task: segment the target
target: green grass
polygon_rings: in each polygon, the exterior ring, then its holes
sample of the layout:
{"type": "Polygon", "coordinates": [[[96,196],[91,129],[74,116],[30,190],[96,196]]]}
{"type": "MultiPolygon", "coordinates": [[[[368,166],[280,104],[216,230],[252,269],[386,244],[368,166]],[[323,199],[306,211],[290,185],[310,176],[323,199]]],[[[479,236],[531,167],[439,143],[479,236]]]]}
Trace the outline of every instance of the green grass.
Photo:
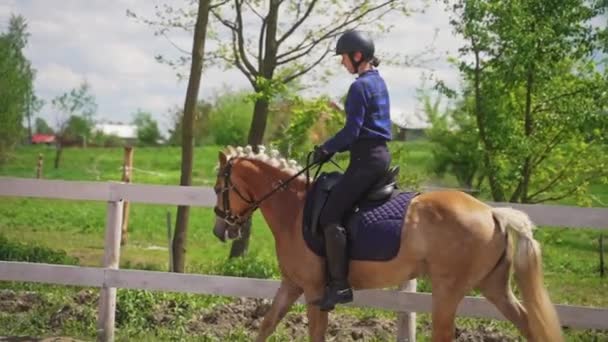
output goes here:
{"type": "MultiPolygon", "coordinates": [[[[77,257],[80,265],[101,266],[106,213],[106,204],[101,202],[71,201],[22,198],[0,198],[0,235],[11,241],[66,251],[68,255],[77,257]]],[[[543,248],[545,281],[554,302],[565,304],[608,307],[608,278],[599,278],[598,240],[600,233],[595,230],[565,229],[542,227],[535,233],[543,248]]],[[[195,273],[255,276],[279,278],[272,235],[259,214],[255,214],[249,255],[244,261],[226,262],[229,246],[218,241],[212,234],[214,215],[210,208],[191,208],[187,248],[187,271],[195,273]]],[[[25,147],[17,150],[9,164],[0,169],[0,176],[34,177],[37,155],[42,152],[45,161],[44,179],[56,179],[100,181],[120,181],[123,149],[65,149],[61,167],[56,171],[52,166],[55,150],[43,147],[25,147]]],[[[72,302],[81,288],[0,282],[0,288],[22,291],[30,290],[42,293],[47,303],[31,314],[9,315],[0,313],[0,335],[64,335],[92,339],[95,335],[95,305],[91,305],[90,311],[81,312],[82,320],[78,320],[54,330],[44,323],[66,303],[72,302]]],[[[150,205],[132,203],[130,210],[129,242],[121,251],[121,268],[167,270],[168,262],[166,216],[169,211],[174,226],[176,206],[150,205]]],[[[179,148],[135,148],[133,182],[155,184],[179,184],[179,148]]],[[[120,290],[125,293],[119,302],[134,313],[143,311],[136,306],[170,302],[189,302],[180,319],[231,300],[222,297],[161,293],[155,293],[151,299],[134,291],[120,290]]],[[[185,334],[178,328],[186,323],[177,320],[173,325],[150,328],[136,315],[128,323],[119,327],[117,340],[180,340],[185,334]]],[[[402,174],[415,175],[426,182],[433,178],[428,175],[430,148],[425,142],[406,143],[396,161],[401,165],[402,174]]],[[[211,146],[195,149],[194,185],[208,185],[214,181],[218,147],[211,146]]],[[[513,335],[514,331],[509,323],[472,319],[458,318],[458,327],[494,326],[513,335]]],[[[338,313],[359,317],[374,317],[395,318],[395,313],[369,309],[339,308],[338,313]]],[[[567,338],[573,341],[608,340],[608,332],[570,331],[567,338]]],[[[429,315],[420,315],[420,341],[428,340],[429,315]]],[[[608,202],[608,187],[595,185],[592,190],[594,196],[604,203],[608,202]]],[[[289,334],[282,329],[275,337],[275,341],[289,341],[289,334]]],[[[247,340],[246,332],[237,330],[231,338],[247,340]]],[[[453,180],[448,178],[431,181],[449,185],[453,180]]],[[[213,341],[211,337],[200,335],[196,340],[213,341]]],[[[299,313],[304,309],[300,306],[293,310],[299,313]]],[[[394,142],[391,150],[400,150],[394,142]]],[[[343,166],[346,161],[342,158],[338,160],[343,166]]]]}
{"type": "MultiPolygon", "coordinates": [[[[54,169],[55,149],[44,146],[23,146],[16,149],[8,164],[0,168],[0,176],[6,176],[30,178],[36,177],[36,165],[39,153],[43,155],[43,178],[51,179],[98,181],[120,181],[122,173],[123,153],[123,148],[65,148],[63,154],[59,169],[54,169]]],[[[132,182],[137,183],[160,184],[179,184],[180,174],[181,149],[176,147],[162,147],[158,148],[146,147],[139,147],[134,149],[133,166],[134,170],[132,182]]],[[[207,184],[214,179],[218,148],[214,146],[196,148],[193,172],[193,185],[202,185],[207,184]]]]}

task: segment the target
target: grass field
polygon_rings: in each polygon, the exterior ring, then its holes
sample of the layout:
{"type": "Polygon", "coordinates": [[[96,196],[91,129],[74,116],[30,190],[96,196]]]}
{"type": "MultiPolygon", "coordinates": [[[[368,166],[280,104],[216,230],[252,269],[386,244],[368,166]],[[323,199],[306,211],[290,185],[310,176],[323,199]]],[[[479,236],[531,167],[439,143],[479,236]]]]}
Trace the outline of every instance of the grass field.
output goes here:
{"type": "MultiPolygon", "coordinates": [[[[79,265],[100,266],[102,261],[106,203],[19,198],[0,198],[0,235],[11,242],[62,250],[78,259],[79,265]]],[[[535,235],[543,247],[545,281],[555,303],[608,307],[608,278],[599,278],[598,231],[541,227],[535,235]]],[[[203,331],[194,336],[182,328],[189,317],[203,310],[232,301],[228,298],[119,290],[119,340],[174,340],[193,339],[205,341],[214,339],[203,331]],[[168,302],[187,302],[187,306],[171,316],[172,320],[166,324],[151,324],[142,314],[168,302]]],[[[187,254],[187,272],[277,278],[278,274],[272,236],[259,215],[255,215],[249,255],[244,260],[226,261],[230,246],[221,243],[212,235],[213,215],[211,208],[195,208],[191,210],[187,254]]],[[[17,292],[32,291],[42,293],[43,303],[34,310],[18,313],[2,310],[0,292],[0,335],[63,335],[91,339],[95,336],[95,305],[78,313],[76,321],[54,326],[53,318],[66,302],[72,303],[84,289],[44,285],[8,283],[3,282],[0,288],[17,292]]],[[[48,179],[120,181],[123,149],[66,149],[60,170],[53,169],[54,149],[42,147],[19,148],[10,163],[0,171],[0,176],[34,177],[37,156],[40,152],[45,158],[44,177],[48,179]]],[[[176,208],[172,206],[133,204],[131,208],[128,245],[121,250],[121,268],[167,270],[168,264],[166,221],[167,212],[174,220],[176,208]]],[[[134,182],[153,184],[179,184],[180,149],[164,148],[136,148],[134,156],[134,182]]],[[[424,143],[409,143],[403,148],[409,152],[399,159],[404,174],[414,175],[427,182],[454,185],[454,180],[427,177],[426,166],[429,161],[429,146],[424,143]]],[[[214,181],[218,147],[196,148],[193,184],[208,185],[214,181]]],[[[482,320],[458,319],[459,327],[496,327],[509,336],[514,332],[509,324],[482,320]]],[[[568,339],[574,341],[608,341],[608,332],[590,331],[568,331],[568,339]]],[[[342,308],[338,311],[347,316],[393,318],[395,314],[377,310],[342,308]]],[[[597,186],[592,191],[600,204],[608,202],[608,188],[597,186]]],[[[425,341],[428,336],[427,315],[421,315],[420,340],[425,341]]],[[[248,340],[246,328],[241,327],[231,336],[230,340],[248,340]]],[[[282,329],[275,337],[276,341],[291,341],[289,330],[282,329]]],[[[428,285],[422,282],[421,290],[428,289],[428,285]]],[[[294,312],[302,312],[300,305],[294,312]]]]}

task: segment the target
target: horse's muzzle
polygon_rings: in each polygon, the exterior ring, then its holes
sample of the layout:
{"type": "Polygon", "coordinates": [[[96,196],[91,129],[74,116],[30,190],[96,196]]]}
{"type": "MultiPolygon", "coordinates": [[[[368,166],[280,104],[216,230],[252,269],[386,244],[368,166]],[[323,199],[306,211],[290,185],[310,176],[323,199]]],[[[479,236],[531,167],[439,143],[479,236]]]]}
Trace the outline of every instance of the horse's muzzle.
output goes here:
{"type": "Polygon", "coordinates": [[[222,219],[216,218],[215,226],[214,227],[213,232],[216,237],[222,242],[226,242],[226,233],[227,231],[226,224],[222,219]]]}

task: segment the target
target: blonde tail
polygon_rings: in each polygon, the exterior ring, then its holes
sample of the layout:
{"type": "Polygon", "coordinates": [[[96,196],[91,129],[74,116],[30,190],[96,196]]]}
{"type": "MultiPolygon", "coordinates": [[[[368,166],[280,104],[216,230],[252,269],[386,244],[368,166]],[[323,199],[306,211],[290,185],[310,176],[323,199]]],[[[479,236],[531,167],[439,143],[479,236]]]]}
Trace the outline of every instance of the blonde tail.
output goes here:
{"type": "Polygon", "coordinates": [[[521,291],[523,299],[523,304],[527,312],[529,327],[534,341],[542,342],[555,342],[564,341],[560,323],[555,309],[543,284],[543,272],[540,246],[531,233],[535,226],[524,212],[510,208],[493,208],[492,212],[501,227],[505,227],[518,238],[513,261],[516,281],[521,291]]]}

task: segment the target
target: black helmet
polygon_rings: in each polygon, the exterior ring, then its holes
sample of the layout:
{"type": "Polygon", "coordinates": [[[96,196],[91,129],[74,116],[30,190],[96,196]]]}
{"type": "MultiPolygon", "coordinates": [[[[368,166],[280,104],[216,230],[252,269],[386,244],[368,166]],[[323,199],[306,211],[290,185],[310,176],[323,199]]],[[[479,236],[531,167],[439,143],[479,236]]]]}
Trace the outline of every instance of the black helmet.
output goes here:
{"type": "Polygon", "coordinates": [[[361,52],[363,60],[371,60],[374,56],[375,48],[374,43],[370,36],[365,33],[361,31],[356,30],[352,30],[344,33],[338,40],[336,46],[336,55],[340,55],[346,53],[351,54],[355,52],[361,52]]]}

